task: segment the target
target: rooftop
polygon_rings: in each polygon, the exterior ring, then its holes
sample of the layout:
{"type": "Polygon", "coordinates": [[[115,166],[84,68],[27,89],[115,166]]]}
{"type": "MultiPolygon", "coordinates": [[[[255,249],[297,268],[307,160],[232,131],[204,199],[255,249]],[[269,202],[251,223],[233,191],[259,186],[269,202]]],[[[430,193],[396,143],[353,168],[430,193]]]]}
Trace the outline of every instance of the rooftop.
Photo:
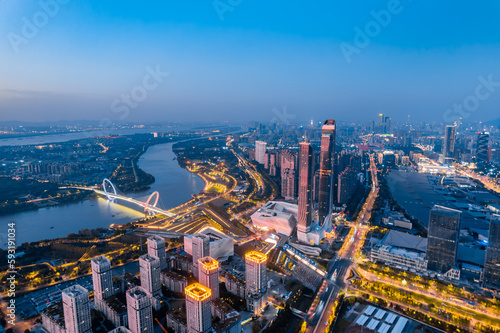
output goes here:
{"type": "Polygon", "coordinates": [[[210,271],[217,270],[219,267],[219,262],[216,260],[210,257],[203,257],[205,258],[200,258],[198,261],[201,265],[202,268],[208,271],[210,271]]]}
{"type": "Polygon", "coordinates": [[[208,288],[198,283],[193,283],[185,288],[186,297],[187,296],[197,301],[203,301],[207,299],[211,296],[211,290],[208,288]]]}
{"type": "Polygon", "coordinates": [[[380,245],[388,246],[417,251],[425,253],[427,248],[427,238],[420,237],[406,233],[394,230],[390,230],[384,237],[381,241],[380,245]]]}
{"type": "Polygon", "coordinates": [[[245,255],[245,259],[248,260],[253,261],[251,262],[262,263],[267,262],[267,255],[264,254],[256,251],[250,251],[245,255]]]}

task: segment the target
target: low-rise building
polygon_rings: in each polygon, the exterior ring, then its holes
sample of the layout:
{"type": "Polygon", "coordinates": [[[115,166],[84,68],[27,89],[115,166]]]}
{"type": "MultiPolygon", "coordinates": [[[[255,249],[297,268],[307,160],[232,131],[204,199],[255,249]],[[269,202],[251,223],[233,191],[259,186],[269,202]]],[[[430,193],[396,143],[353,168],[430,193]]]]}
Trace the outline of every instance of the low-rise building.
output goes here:
{"type": "Polygon", "coordinates": [[[225,286],[228,292],[232,293],[232,294],[244,299],[246,295],[246,285],[245,280],[234,275],[230,273],[226,273],[225,278],[225,286]]]}
{"type": "Polygon", "coordinates": [[[66,331],[63,308],[61,301],[50,306],[43,310],[41,314],[42,322],[42,328],[44,332],[51,333],[66,333],[66,331]]]}
{"type": "Polygon", "coordinates": [[[279,233],[288,236],[290,236],[297,223],[298,211],[298,205],[289,203],[273,201],[269,201],[262,207],[254,213],[251,217],[253,225],[258,228],[269,229],[275,229],[279,233]]]}
{"type": "Polygon", "coordinates": [[[179,333],[188,333],[187,324],[187,320],[185,311],[178,310],[174,310],[167,313],[166,318],[167,327],[173,330],[174,332],[179,333]]]}
{"type": "Polygon", "coordinates": [[[128,326],[128,321],[127,308],[126,303],[125,294],[116,294],[118,295],[113,295],[104,299],[101,306],[99,310],[102,312],[105,317],[113,323],[116,327],[123,326],[128,326]]]}
{"type": "Polygon", "coordinates": [[[225,301],[218,299],[212,301],[211,305],[212,315],[213,318],[217,318],[220,320],[214,322],[213,325],[214,330],[218,333],[241,333],[241,315],[228,304],[225,301]]]}
{"type": "Polygon", "coordinates": [[[428,239],[393,230],[390,230],[379,243],[374,246],[371,251],[371,261],[378,262],[401,269],[417,272],[427,272],[426,248],[428,239]]]}
{"type": "Polygon", "coordinates": [[[163,270],[161,273],[161,281],[165,286],[166,288],[175,293],[183,293],[188,284],[188,281],[186,277],[180,274],[170,270],[163,270]]]}

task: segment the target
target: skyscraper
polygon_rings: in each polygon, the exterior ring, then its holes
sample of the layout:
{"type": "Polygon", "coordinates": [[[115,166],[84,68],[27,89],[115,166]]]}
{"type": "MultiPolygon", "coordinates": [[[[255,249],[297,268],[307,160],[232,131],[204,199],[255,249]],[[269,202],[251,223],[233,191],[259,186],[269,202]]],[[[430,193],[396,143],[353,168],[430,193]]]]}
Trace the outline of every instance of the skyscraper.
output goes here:
{"type": "Polygon", "coordinates": [[[89,298],[88,291],[79,285],[74,285],[67,288],[62,291],[62,298],[63,308],[66,330],[67,333],[88,333],[92,332],[91,321],[89,298]]]}
{"type": "Polygon", "coordinates": [[[281,195],[286,198],[293,198],[297,197],[297,183],[298,153],[287,150],[283,150],[280,155],[281,159],[280,163],[281,169],[281,195]]]}
{"type": "Polygon", "coordinates": [[[192,246],[193,268],[193,273],[197,278],[199,273],[198,262],[199,259],[205,257],[210,256],[210,237],[204,234],[200,234],[192,237],[192,246]]]}
{"type": "Polygon", "coordinates": [[[219,298],[219,262],[214,259],[210,257],[205,257],[198,260],[199,265],[199,282],[204,286],[210,289],[212,293],[211,300],[219,298]]]}
{"type": "Polygon", "coordinates": [[[267,288],[267,255],[256,251],[249,251],[245,256],[245,261],[246,265],[245,269],[246,279],[246,287],[248,291],[266,292],[267,288]]]}
{"type": "Polygon", "coordinates": [[[165,242],[164,238],[159,236],[154,235],[147,238],[148,254],[153,257],[155,257],[159,259],[160,266],[160,270],[163,270],[168,268],[167,261],[166,262],[165,242]]]}
{"type": "Polygon", "coordinates": [[[455,266],[461,222],[461,211],[456,210],[436,205],[430,210],[430,216],[428,232],[427,258],[428,262],[428,269],[434,271],[444,274],[455,266]]]}
{"type": "Polygon", "coordinates": [[[210,332],[212,324],[211,311],[211,296],[212,294],[210,289],[198,283],[194,283],[185,288],[187,324],[188,333],[201,333],[210,332]]]}
{"type": "Polygon", "coordinates": [[[126,292],[127,306],[129,329],[134,333],[153,333],[153,318],[151,300],[151,295],[143,288],[138,286],[130,289],[126,292]]]}
{"type": "Polygon", "coordinates": [[[155,257],[150,256],[148,253],[139,257],[140,273],[141,287],[143,287],[147,292],[153,296],[160,296],[161,292],[160,267],[159,259],[155,257]]]}
{"type": "Polygon", "coordinates": [[[319,178],[318,207],[318,214],[321,222],[329,213],[331,213],[333,201],[333,192],[332,194],[333,187],[335,144],[336,127],[335,120],[325,120],[322,128],[321,141],[320,163],[319,178]]]}
{"type": "Polygon", "coordinates": [[[477,145],[476,156],[478,162],[489,162],[488,149],[489,133],[485,132],[482,133],[478,133],[477,141],[477,145]]]}
{"type": "Polygon", "coordinates": [[[101,303],[104,299],[113,295],[113,287],[111,267],[111,262],[107,257],[103,256],[98,256],[91,259],[92,278],[93,282],[94,296],[95,303],[97,308],[100,309],[101,303]]]}
{"type": "Polygon", "coordinates": [[[500,289],[500,215],[494,215],[491,219],[490,224],[488,242],[485,261],[484,268],[483,282],[485,286],[497,289],[500,289]]]}
{"type": "Polygon", "coordinates": [[[304,233],[309,232],[311,228],[312,216],[312,189],[313,167],[313,150],[310,144],[306,142],[300,143],[299,168],[299,183],[298,214],[298,223],[297,228],[299,232],[304,233]]]}
{"type": "Polygon", "coordinates": [[[263,164],[265,164],[266,158],[266,149],[267,143],[263,141],[255,141],[255,159],[258,163],[263,164]]]}
{"type": "Polygon", "coordinates": [[[455,126],[449,125],[445,126],[445,131],[443,143],[443,147],[442,154],[443,152],[444,157],[453,157],[455,141],[455,126]]]}

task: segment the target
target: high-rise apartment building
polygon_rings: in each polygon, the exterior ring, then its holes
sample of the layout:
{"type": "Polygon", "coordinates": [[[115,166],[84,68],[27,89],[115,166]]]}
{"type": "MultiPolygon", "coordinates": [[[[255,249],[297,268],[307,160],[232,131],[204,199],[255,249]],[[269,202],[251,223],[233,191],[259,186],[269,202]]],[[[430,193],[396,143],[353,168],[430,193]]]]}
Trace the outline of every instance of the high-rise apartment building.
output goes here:
{"type": "Polygon", "coordinates": [[[100,309],[100,304],[104,299],[113,295],[113,287],[111,267],[111,263],[109,259],[105,256],[98,256],[91,259],[92,278],[93,282],[94,296],[94,300],[97,308],[100,309]]]}
{"type": "Polygon", "coordinates": [[[62,298],[64,317],[65,321],[66,333],[88,333],[92,332],[90,311],[89,294],[87,290],[79,285],[74,285],[67,288],[62,291],[62,298]]]}
{"type": "Polygon", "coordinates": [[[151,299],[151,295],[143,288],[138,286],[130,289],[126,293],[128,320],[129,329],[134,333],[153,333],[153,319],[151,299]]]}
{"type": "Polygon", "coordinates": [[[166,259],[165,242],[164,238],[159,236],[154,235],[147,238],[147,240],[148,254],[153,257],[155,257],[159,259],[160,266],[160,270],[168,269],[168,265],[166,259]]]}
{"type": "Polygon", "coordinates": [[[491,219],[490,224],[488,242],[484,267],[483,282],[485,286],[496,289],[500,289],[500,215],[493,215],[491,219]]]}
{"type": "Polygon", "coordinates": [[[263,141],[255,141],[255,159],[258,163],[263,164],[265,164],[266,158],[266,149],[267,143],[263,141]]]}
{"type": "Polygon", "coordinates": [[[198,259],[205,257],[210,256],[210,237],[204,234],[200,234],[192,237],[192,246],[193,268],[193,273],[197,278],[199,272],[198,263],[198,259]]]}
{"type": "Polygon", "coordinates": [[[298,232],[303,233],[309,232],[311,228],[312,216],[312,192],[313,170],[313,150],[311,145],[306,142],[300,143],[299,168],[299,183],[298,214],[298,221],[297,228],[298,232]]]}
{"type": "Polygon", "coordinates": [[[203,333],[210,332],[212,327],[211,308],[211,299],[212,293],[210,289],[198,283],[194,283],[186,287],[185,291],[186,303],[187,327],[189,333],[203,333]]]}
{"type": "Polygon", "coordinates": [[[333,203],[333,192],[334,171],[335,145],[336,125],[335,120],[330,120],[325,121],[322,127],[321,140],[320,165],[319,176],[318,207],[318,214],[321,222],[331,212],[333,203]]]}
{"type": "Polygon", "coordinates": [[[443,148],[442,152],[445,158],[446,157],[453,157],[454,152],[455,140],[455,126],[449,125],[448,124],[445,128],[444,138],[443,143],[443,148]]]}
{"type": "Polygon", "coordinates": [[[476,158],[478,162],[488,162],[489,160],[488,147],[489,137],[489,133],[485,132],[481,132],[483,133],[478,133],[477,141],[476,154],[476,158]]]}
{"type": "Polygon", "coordinates": [[[245,262],[246,264],[245,269],[246,283],[246,287],[248,291],[264,292],[267,290],[267,255],[256,251],[249,251],[245,256],[245,262]]]}
{"type": "Polygon", "coordinates": [[[211,299],[215,299],[219,298],[219,262],[214,259],[210,257],[206,257],[198,259],[199,275],[199,283],[206,287],[210,289],[212,294],[211,299]]]}
{"type": "Polygon", "coordinates": [[[155,257],[150,256],[148,253],[139,257],[140,274],[141,286],[150,294],[155,297],[160,296],[161,292],[160,267],[159,259],[155,257]]]}
{"type": "Polygon", "coordinates": [[[456,210],[436,205],[430,210],[430,217],[428,231],[427,257],[429,270],[444,274],[455,266],[458,246],[461,220],[461,211],[456,210]]]}

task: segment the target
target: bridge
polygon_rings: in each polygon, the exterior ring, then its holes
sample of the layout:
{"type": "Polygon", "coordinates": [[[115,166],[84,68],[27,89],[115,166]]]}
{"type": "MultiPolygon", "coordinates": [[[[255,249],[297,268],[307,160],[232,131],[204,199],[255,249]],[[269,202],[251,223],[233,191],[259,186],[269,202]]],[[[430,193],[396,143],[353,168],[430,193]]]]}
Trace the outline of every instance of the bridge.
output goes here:
{"type": "Polygon", "coordinates": [[[153,192],[149,197],[147,197],[146,201],[142,201],[137,199],[128,197],[121,193],[110,180],[106,178],[103,181],[102,185],[103,191],[93,187],[83,187],[71,186],[71,188],[75,188],[79,189],[90,190],[107,197],[108,201],[115,202],[117,199],[129,202],[144,208],[144,213],[151,215],[157,214],[161,214],[165,215],[169,217],[173,217],[177,215],[157,207],[159,199],[159,195],[158,191],[153,192]],[[110,186],[110,189],[106,188],[110,186]]]}

